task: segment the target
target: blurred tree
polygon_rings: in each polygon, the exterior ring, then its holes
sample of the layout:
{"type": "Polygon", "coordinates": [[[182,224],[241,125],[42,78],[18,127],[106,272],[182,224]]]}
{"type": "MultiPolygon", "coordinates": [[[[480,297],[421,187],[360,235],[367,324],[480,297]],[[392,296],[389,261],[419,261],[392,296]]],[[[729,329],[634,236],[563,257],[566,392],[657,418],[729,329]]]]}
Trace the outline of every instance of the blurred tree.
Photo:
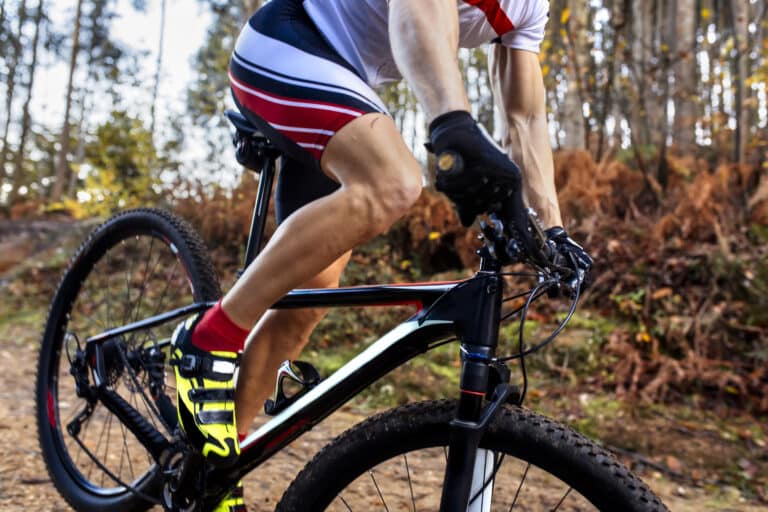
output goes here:
{"type": "Polygon", "coordinates": [[[60,148],[58,156],[56,170],[53,187],[51,193],[51,200],[57,202],[61,200],[64,190],[64,185],[68,178],[70,172],[68,158],[69,158],[70,136],[70,117],[73,98],[74,86],[74,78],[77,66],[77,62],[81,47],[80,41],[81,19],[84,0],[77,0],[76,12],[73,23],[73,27],[72,46],[70,54],[67,85],[65,96],[65,107],[63,124],[60,137],[60,148]]]}
{"type": "Polygon", "coordinates": [[[142,122],[123,111],[113,111],[107,120],[96,129],[93,139],[86,146],[84,164],[89,167],[81,199],[89,214],[107,215],[118,209],[134,207],[157,202],[157,190],[152,186],[157,178],[155,173],[157,154],[151,133],[142,122]]]}
{"type": "Polygon", "coordinates": [[[24,25],[27,17],[26,0],[21,0],[18,7],[17,18],[17,27],[16,34],[12,36],[9,34],[12,49],[10,58],[7,64],[8,68],[6,86],[6,93],[5,108],[6,116],[3,129],[2,142],[2,148],[0,151],[0,176],[5,182],[6,174],[6,165],[7,159],[10,153],[9,142],[10,129],[12,118],[12,108],[14,97],[16,90],[17,68],[22,58],[23,36],[24,25]]]}
{"type": "Polygon", "coordinates": [[[674,3],[674,30],[675,36],[672,40],[672,50],[674,61],[674,92],[673,96],[675,105],[674,118],[674,138],[678,151],[685,153],[689,153],[694,150],[695,138],[695,125],[697,117],[697,108],[696,103],[698,79],[696,56],[696,2],[692,0],[678,0],[674,3]]]}
{"type": "Polygon", "coordinates": [[[563,145],[568,148],[584,149],[588,147],[588,121],[584,113],[584,108],[587,103],[585,79],[587,72],[585,62],[589,55],[589,46],[586,40],[587,36],[587,25],[590,11],[587,0],[567,0],[560,16],[561,33],[564,43],[566,67],[565,71],[567,87],[563,104],[563,129],[565,133],[563,145]]]}
{"type": "Polygon", "coordinates": [[[10,194],[9,203],[13,203],[16,199],[24,177],[23,173],[24,161],[26,153],[26,146],[31,124],[30,107],[32,99],[34,83],[37,68],[38,56],[38,50],[41,28],[44,17],[44,0],[39,0],[34,19],[34,33],[31,44],[32,55],[29,64],[27,73],[26,96],[22,109],[21,129],[18,147],[15,160],[11,185],[13,187],[10,194]]]}
{"type": "Polygon", "coordinates": [[[233,3],[220,0],[206,0],[213,15],[213,20],[207,32],[205,41],[195,56],[194,65],[196,77],[187,90],[187,110],[191,117],[194,125],[205,128],[207,134],[206,141],[209,156],[202,165],[208,166],[211,174],[223,167],[222,155],[232,155],[229,151],[231,145],[225,120],[222,114],[229,98],[228,64],[236,39],[243,24],[249,15],[245,10],[246,6],[242,3],[233,3]]]}
{"type": "Polygon", "coordinates": [[[160,9],[160,25],[157,49],[157,54],[155,74],[151,100],[150,115],[150,132],[155,136],[156,120],[156,106],[160,83],[162,66],[163,55],[165,35],[166,12],[167,4],[166,0],[161,0],[160,9]]]}
{"type": "Polygon", "coordinates": [[[735,123],[733,149],[733,161],[744,162],[746,158],[746,151],[749,134],[749,111],[746,105],[747,93],[746,82],[748,78],[748,69],[749,51],[748,36],[749,14],[749,0],[733,0],[731,7],[732,26],[734,41],[732,53],[733,57],[733,78],[735,85],[734,113],[735,123]]]}

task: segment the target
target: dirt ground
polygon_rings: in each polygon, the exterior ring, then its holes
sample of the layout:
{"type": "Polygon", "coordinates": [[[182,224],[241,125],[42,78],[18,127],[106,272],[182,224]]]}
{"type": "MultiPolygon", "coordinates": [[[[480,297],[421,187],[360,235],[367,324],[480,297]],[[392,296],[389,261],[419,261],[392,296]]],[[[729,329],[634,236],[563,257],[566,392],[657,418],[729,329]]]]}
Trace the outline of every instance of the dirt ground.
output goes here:
{"type": "MultiPolygon", "coordinates": [[[[38,444],[34,411],[33,391],[42,311],[28,312],[29,308],[18,308],[18,302],[0,300],[0,511],[30,510],[53,511],[71,509],[57,492],[47,474],[38,444]]],[[[322,446],[349,427],[365,418],[369,411],[348,408],[336,413],[249,475],[245,480],[246,500],[250,511],[272,511],[280,497],[295,475],[322,446]]],[[[705,452],[719,459],[739,460],[732,452],[716,450],[722,443],[711,437],[692,436],[689,428],[666,428],[658,421],[638,426],[625,418],[610,428],[604,429],[599,437],[609,443],[618,446],[629,437],[638,441],[631,448],[639,454],[662,453],[664,464],[694,462],[683,455],[695,450],[699,459],[705,452]],[[659,445],[671,443],[676,446],[659,449],[659,445]]],[[[746,500],[738,488],[714,484],[699,486],[671,479],[651,468],[640,475],[673,511],[687,512],[712,511],[768,511],[768,507],[746,500]]],[[[58,225],[45,225],[32,232],[41,236],[33,236],[23,231],[14,244],[0,236],[0,294],[19,284],[5,278],[11,274],[4,271],[27,260],[29,255],[38,251],[40,245],[49,247],[54,239],[58,245],[58,225]]],[[[525,510],[549,510],[553,505],[544,506],[539,498],[547,495],[548,483],[542,478],[532,476],[526,486],[533,497],[525,510]]],[[[47,288],[54,286],[60,271],[34,273],[34,281],[47,288]]],[[[765,454],[741,453],[742,460],[768,460],[765,454]]],[[[369,486],[363,493],[375,498],[376,491],[369,486]]],[[[435,510],[435,505],[421,505],[418,510],[435,510]]],[[[431,476],[430,485],[437,489],[440,481],[431,476]]],[[[68,257],[72,247],[48,256],[55,257],[59,252],[68,257]]],[[[581,510],[577,504],[559,509],[581,510]]],[[[408,510],[397,505],[390,505],[390,510],[408,510]]],[[[408,460],[415,468],[423,461],[408,460]]],[[[604,406],[599,403],[592,408],[599,412],[604,406]]],[[[80,236],[60,235],[69,240],[80,236]]],[[[40,294],[47,300],[51,291],[40,294]]],[[[371,506],[370,510],[378,510],[382,507],[371,506]]]]}
{"type": "MultiPolygon", "coordinates": [[[[0,456],[0,510],[70,510],[64,500],[58,495],[47,474],[39,450],[34,419],[33,387],[36,353],[24,346],[3,338],[0,342],[0,405],[0,445],[2,452],[0,456]]],[[[360,411],[342,410],[313,430],[297,440],[284,451],[250,475],[245,481],[247,502],[251,511],[265,511],[272,510],[290,481],[320,447],[342,431],[365,417],[360,411]]],[[[766,507],[744,501],[737,489],[725,487],[699,488],[667,480],[656,472],[641,475],[664,500],[673,511],[768,511],[766,507]]]]}

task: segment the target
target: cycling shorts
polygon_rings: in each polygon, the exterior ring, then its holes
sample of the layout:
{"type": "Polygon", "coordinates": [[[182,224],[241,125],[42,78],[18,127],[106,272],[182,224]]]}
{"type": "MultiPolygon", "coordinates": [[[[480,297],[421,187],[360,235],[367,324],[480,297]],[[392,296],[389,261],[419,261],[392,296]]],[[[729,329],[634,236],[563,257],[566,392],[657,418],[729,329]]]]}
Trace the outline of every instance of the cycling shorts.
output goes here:
{"type": "Polygon", "coordinates": [[[301,148],[307,158],[284,157],[277,183],[276,208],[278,223],[303,206],[336,190],[340,185],[320,171],[319,161],[326,146],[335,133],[353,120],[365,114],[375,112],[386,113],[386,109],[377,95],[356,72],[326,41],[305,11],[301,0],[273,0],[256,12],[243,29],[237,41],[229,69],[231,90],[237,106],[247,118],[249,112],[266,121],[272,129],[301,148]]]}

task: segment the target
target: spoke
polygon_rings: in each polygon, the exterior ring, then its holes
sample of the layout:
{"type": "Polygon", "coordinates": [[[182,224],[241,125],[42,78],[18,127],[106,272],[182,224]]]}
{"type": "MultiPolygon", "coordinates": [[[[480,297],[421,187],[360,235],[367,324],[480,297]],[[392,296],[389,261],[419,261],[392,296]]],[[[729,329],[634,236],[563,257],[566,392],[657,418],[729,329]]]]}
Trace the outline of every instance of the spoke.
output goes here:
{"type": "Polygon", "coordinates": [[[338,497],[346,507],[349,512],[352,512],[352,509],[347,502],[343,497],[344,496],[339,495],[338,497]]]}
{"type": "Polygon", "coordinates": [[[412,481],[410,473],[408,461],[407,457],[404,453],[403,456],[408,479],[410,494],[414,512],[416,512],[416,508],[414,495],[412,481]]]}
{"type": "MultiPolygon", "coordinates": [[[[111,429],[112,421],[114,416],[111,413],[107,422],[107,435],[106,439],[104,456],[103,463],[106,467],[109,463],[108,458],[108,454],[110,445],[111,429]]],[[[102,470],[101,475],[101,486],[104,487],[104,478],[105,474],[102,470]]]]}
{"type": "Polygon", "coordinates": [[[373,470],[369,470],[369,474],[372,480],[386,512],[389,512],[389,510],[379,486],[375,478],[373,470]]]}
{"type": "Polygon", "coordinates": [[[573,487],[569,487],[562,498],[560,500],[555,507],[551,512],[556,512],[560,507],[570,493],[573,487]]]}
{"type": "MultiPolygon", "coordinates": [[[[130,472],[131,476],[131,482],[135,482],[135,474],[133,466],[132,461],[131,455],[127,445],[127,439],[126,428],[121,421],[120,425],[123,437],[123,446],[124,452],[128,455],[127,459],[128,463],[128,468],[130,472]]],[[[122,465],[122,458],[121,460],[121,467],[122,465]]]]}
{"type": "MultiPolygon", "coordinates": [[[[106,329],[106,325],[99,320],[95,314],[81,314],[85,319],[89,321],[90,324],[100,327],[102,329],[106,329]]],[[[99,310],[104,301],[98,303],[94,300],[92,295],[88,288],[83,288],[82,292],[94,307],[94,311],[99,310]]]]}
{"type": "MultiPolygon", "coordinates": [[[[130,287],[133,269],[134,259],[127,255],[128,256],[129,264],[128,272],[126,275],[126,293],[125,308],[123,312],[123,324],[128,323],[128,319],[132,310],[128,308],[131,302],[130,295],[130,287]]],[[[126,246],[125,241],[121,242],[124,247],[126,246]]]]}
{"type": "MultiPolygon", "coordinates": [[[[132,393],[130,394],[134,409],[138,410],[138,399],[136,398],[136,394],[132,393]]],[[[142,451],[145,455],[147,458],[148,463],[152,464],[152,460],[147,450],[142,450],[142,451]]]]}
{"type": "MultiPolygon", "coordinates": [[[[105,276],[105,286],[104,290],[106,301],[106,323],[108,327],[111,323],[110,320],[111,317],[110,312],[110,294],[111,296],[110,280],[109,279],[110,275],[108,272],[104,274],[105,276]]],[[[109,257],[109,251],[106,256],[109,257]]]]}
{"type": "MultiPolygon", "coordinates": [[[[97,454],[101,445],[103,438],[106,426],[106,421],[102,421],[102,427],[95,449],[91,451],[95,454],[97,454]]],[[[89,468],[88,479],[90,480],[93,469],[96,466],[92,464],[90,470],[89,468]]]]}
{"type": "MultiPolygon", "coordinates": [[[[86,420],[81,427],[81,432],[85,434],[80,440],[85,446],[85,441],[87,437],[88,432],[88,428],[90,425],[90,421],[92,417],[92,413],[86,420]]],[[[83,451],[82,448],[77,450],[77,454],[75,458],[75,465],[78,466],[80,456],[83,451]]]]}
{"type": "Polygon", "coordinates": [[[528,463],[525,469],[519,485],[516,491],[512,505],[511,505],[509,510],[510,512],[513,510],[519,496],[520,491],[525,481],[530,467],[530,463],[528,463]]]}
{"type": "Polygon", "coordinates": [[[156,308],[153,313],[153,316],[158,314],[161,310],[166,294],[169,288],[171,283],[176,276],[176,272],[179,266],[178,262],[174,265],[173,270],[166,281],[165,286],[161,294],[156,308]]]}
{"type": "Polygon", "coordinates": [[[144,269],[142,282],[139,291],[139,296],[137,300],[133,316],[132,314],[133,322],[137,321],[140,314],[140,309],[144,294],[146,290],[147,279],[152,276],[160,258],[156,261],[148,275],[148,269],[149,271],[155,240],[152,236],[150,243],[149,252],[144,269]]]}

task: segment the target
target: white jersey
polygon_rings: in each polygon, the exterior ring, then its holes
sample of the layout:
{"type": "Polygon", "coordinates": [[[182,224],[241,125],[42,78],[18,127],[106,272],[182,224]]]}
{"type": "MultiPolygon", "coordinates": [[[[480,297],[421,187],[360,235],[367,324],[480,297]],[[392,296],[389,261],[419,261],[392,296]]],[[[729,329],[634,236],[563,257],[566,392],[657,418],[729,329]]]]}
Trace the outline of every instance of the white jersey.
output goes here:
{"type": "MultiPolygon", "coordinates": [[[[369,85],[374,86],[401,78],[393,57],[388,33],[388,18],[389,0],[304,0],[305,9],[324,36],[340,55],[353,66],[369,85]]],[[[548,17],[549,0],[457,0],[459,12],[459,46],[465,48],[474,48],[496,40],[505,46],[538,53],[548,17]]]]}

